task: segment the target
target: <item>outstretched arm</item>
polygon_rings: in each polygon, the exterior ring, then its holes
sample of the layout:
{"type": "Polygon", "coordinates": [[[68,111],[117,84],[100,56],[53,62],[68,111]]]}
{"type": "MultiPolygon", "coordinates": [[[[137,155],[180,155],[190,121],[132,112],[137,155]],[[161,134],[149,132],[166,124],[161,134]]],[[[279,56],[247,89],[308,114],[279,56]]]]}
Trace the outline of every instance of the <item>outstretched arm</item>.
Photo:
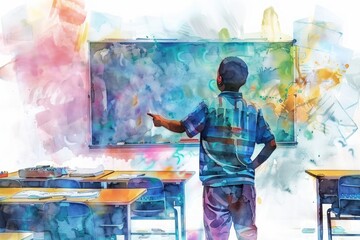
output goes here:
{"type": "Polygon", "coordinates": [[[275,140],[273,140],[269,142],[265,144],[265,145],[263,148],[254,160],[253,159],[252,165],[253,169],[255,169],[260,166],[260,165],[266,161],[276,148],[276,144],[275,140]]]}
{"type": "Polygon", "coordinates": [[[147,113],[149,116],[153,118],[153,120],[154,126],[159,127],[164,127],[172,132],[181,133],[185,132],[185,128],[184,127],[181,123],[180,121],[172,120],[167,119],[157,114],[147,113]]]}

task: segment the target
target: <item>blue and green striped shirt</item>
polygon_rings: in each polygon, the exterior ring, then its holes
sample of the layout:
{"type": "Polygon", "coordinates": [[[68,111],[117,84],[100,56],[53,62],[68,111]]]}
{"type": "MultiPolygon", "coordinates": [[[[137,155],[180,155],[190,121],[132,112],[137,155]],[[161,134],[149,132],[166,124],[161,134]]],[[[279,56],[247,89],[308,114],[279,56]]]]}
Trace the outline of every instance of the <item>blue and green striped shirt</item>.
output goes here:
{"type": "Polygon", "coordinates": [[[196,109],[181,121],[186,130],[187,136],[192,137],[200,133],[200,179],[204,185],[211,186],[222,186],[242,184],[247,184],[254,185],[255,171],[250,167],[251,159],[256,143],[267,143],[274,139],[269,126],[265,120],[260,109],[258,109],[252,104],[247,103],[242,97],[242,93],[237,92],[223,91],[216,98],[200,102],[196,109]]]}

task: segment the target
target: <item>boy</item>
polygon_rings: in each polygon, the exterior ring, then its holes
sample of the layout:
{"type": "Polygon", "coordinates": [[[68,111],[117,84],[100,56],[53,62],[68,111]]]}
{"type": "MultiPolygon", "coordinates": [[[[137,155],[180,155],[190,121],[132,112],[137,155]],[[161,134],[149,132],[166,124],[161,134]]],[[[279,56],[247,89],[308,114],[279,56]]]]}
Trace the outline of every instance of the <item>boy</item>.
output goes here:
{"type": "Polygon", "coordinates": [[[196,109],[181,121],[167,119],[157,114],[148,113],[153,119],[154,127],[164,127],[171,131],[179,133],[185,132],[190,138],[200,133],[200,154],[199,173],[203,186],[203,202],[204,220],[206,239],[223,240],[228,239],[231,226],[233,222],[237,238],[241,240],[257,240],[257,229],[255,223],[255,214],[256,196],[254,184],[256,168],[266,161],[276,148],[275,138],[263,116],[261,110],[256,108],[252,103],[246,103],[238,89],[245,84],[248,74],[248,67],[242,59],[237,57],[226,57],[219,65],[217,76],[217,86],[221,92],[216,98],[203,101],[198,105],[196,109]],[[255,144],[265,144],[258,156],[251,160],[255,144]]]}

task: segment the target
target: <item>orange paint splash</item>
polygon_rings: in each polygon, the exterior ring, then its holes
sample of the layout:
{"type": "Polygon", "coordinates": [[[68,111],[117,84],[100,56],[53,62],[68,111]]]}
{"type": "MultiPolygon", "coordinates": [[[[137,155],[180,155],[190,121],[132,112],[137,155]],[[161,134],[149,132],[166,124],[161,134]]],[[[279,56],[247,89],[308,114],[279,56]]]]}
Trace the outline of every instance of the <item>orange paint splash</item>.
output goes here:
{"type": "Polygon", "coordinates": [[[333,70],[328,68],[324,68],[322,69],[318,69],[316,72],[316,79],[318,84],[322,84],[324,82],[329,80],[332,81],[332,85],[328,88],[338,85],[340,83],[342,76],[342,75],[338,69],[337,70],[333,70]]]}
{"type": "Polygon", "coordinates": [[[58,9],[59,17],[62,21],[72,24],[76,25],[80,25],[83,24],[86,18],[85,4],[83,0],[54,0],[53,5],[53,9],[54,7],[58,9]]]}
{"type": "Polygon", "coordinates": [[[132,100],[132,106],[136,106],[138,103],[138,96],[134,96],[132,100]]]}
{"type": "Polygon", "coordinates": [[[136,121],[136,125],[139,126],[142,124],[142,120],[141,116],[138,116],[136,121]]]}

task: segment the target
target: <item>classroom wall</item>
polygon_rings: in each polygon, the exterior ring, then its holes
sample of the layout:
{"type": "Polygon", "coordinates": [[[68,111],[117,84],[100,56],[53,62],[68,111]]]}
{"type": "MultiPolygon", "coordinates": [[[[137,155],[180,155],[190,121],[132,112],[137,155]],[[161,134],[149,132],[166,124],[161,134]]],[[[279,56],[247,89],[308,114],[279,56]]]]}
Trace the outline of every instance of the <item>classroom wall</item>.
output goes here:
{"type": "Polygon", "coordinates": [[[201,197],[201,185],[198,179],[198,148],[185,146],[106,149],[88,149],[90,136],[89,125],[89,68],[87,64],[87,40],[95,41],[107,38],[199,38],[203,39],[256,38],[264,37],[273,40],[297,38],[299,47],[298,66],[299,76],[297,83],[289,88],[289,93],[297,95],[296,109],[297,137],[298,144],[294,146],[279,146],[270,159],[257,170],[257,219],[260,240],[316,239],[315,186],[314,180],[303,171],[307,169],[359,169],[359,83],[359,34],[353,30],[354,23],[359,23],[359,16],[348,1],[305,1],[295,4],[289,1],[126,1],[120,3],[113,1],[86,1],[76,0],[50,1],[46,0],[26,1],[1,2],[0,87],[0,107],[1,111],[0,126],[0,170],[11,171],[41,163],[48,163],[61,166],[95,166],[102,164],[109,169],[178,170],[196,171],[196,175],[187,183],[187,224],[189,231],[189,239],[201,239],[202,220],[201,197]]]}

